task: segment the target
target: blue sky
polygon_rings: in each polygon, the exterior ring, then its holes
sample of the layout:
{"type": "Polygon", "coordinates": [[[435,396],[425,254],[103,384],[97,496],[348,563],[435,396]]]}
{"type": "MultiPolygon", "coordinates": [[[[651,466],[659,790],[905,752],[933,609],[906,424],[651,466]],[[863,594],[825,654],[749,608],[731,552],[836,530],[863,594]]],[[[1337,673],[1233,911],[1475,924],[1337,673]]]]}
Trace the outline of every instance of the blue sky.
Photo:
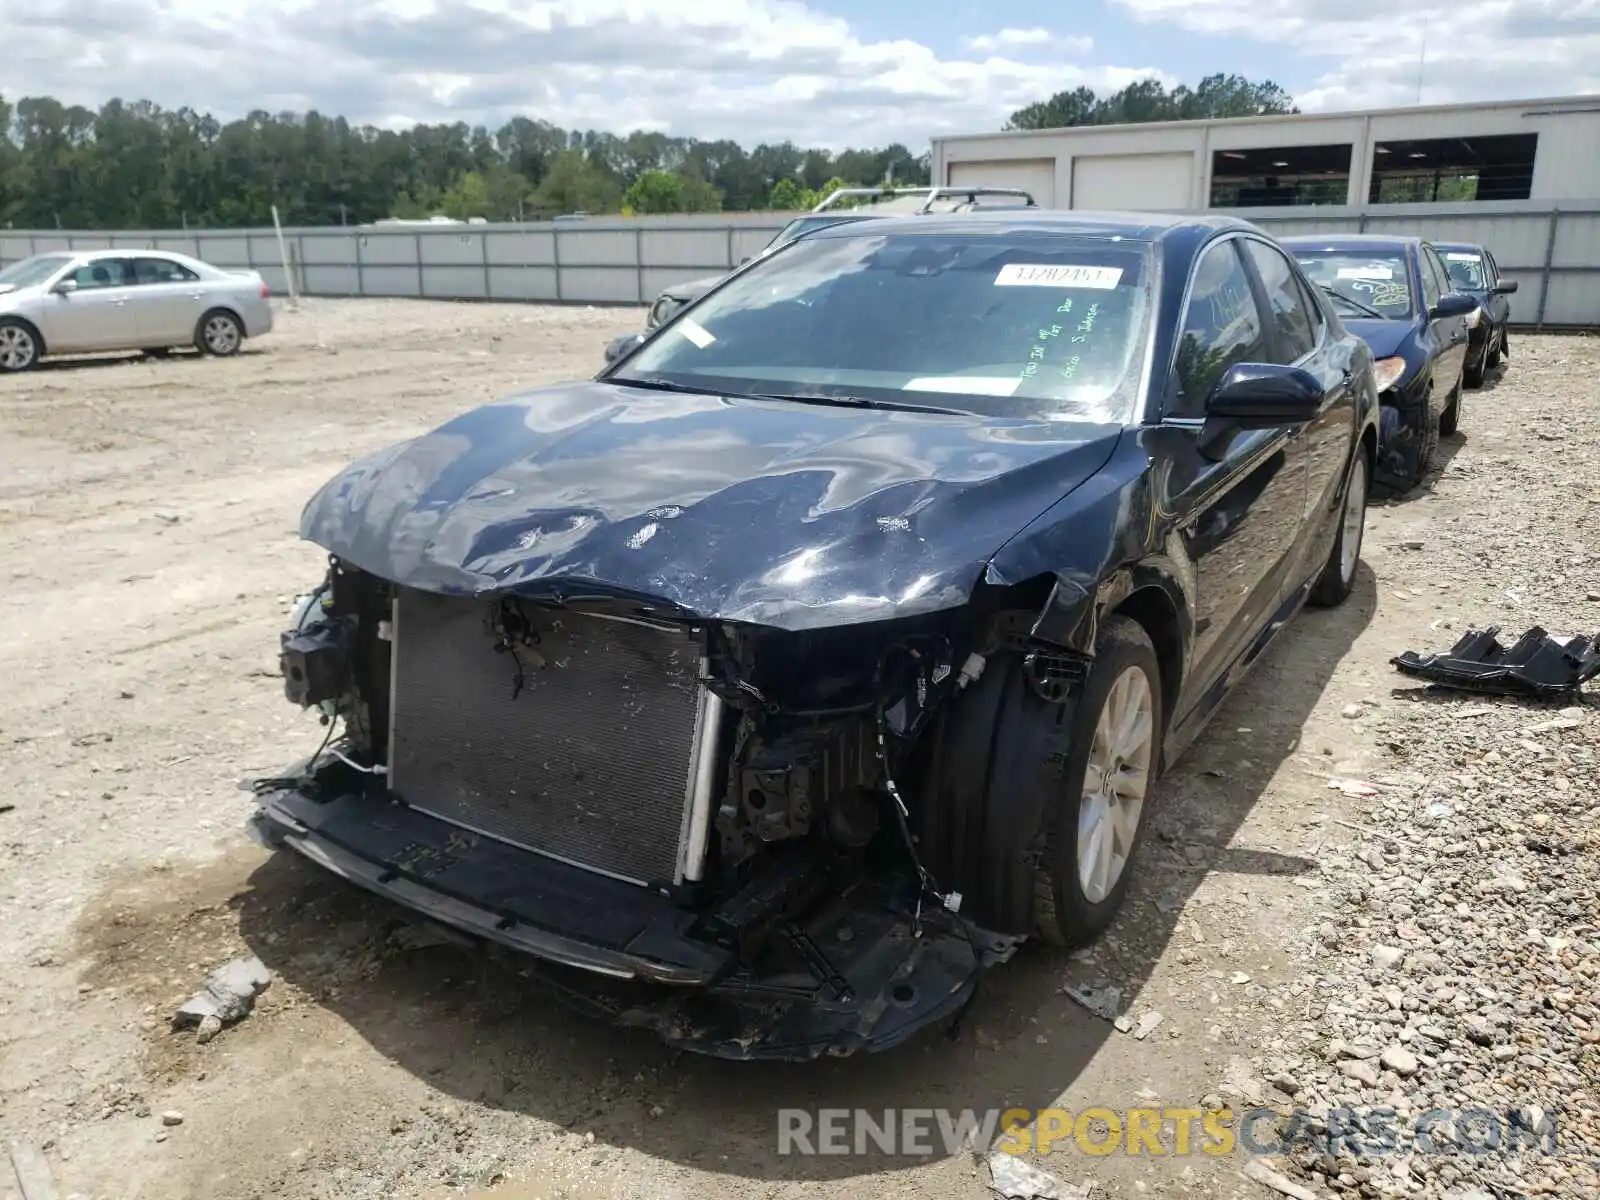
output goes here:
{"type": "Polygon", "coordinates": [[[1085,85],[1104,93],[1147,75],[1174,86],[1219,71],[1273,79],[1291,91],[1306,112],[1414,103],[1422,30],[1429,30],[1424,101],[1436,103],[1600,92],[1600,0],[1286,0],[1059,0],[1054,4],[1009,0],[427,0],[250,0],[248,21],[213,0],[0,0],[0,44],[6,47],[5,95],[47,94],[93,107],[114,96],[193,106],[229,119],[257,108],[321,111],[384,126],[457,120],[496,126],[515,114],[541,117],[565,128],[653,129],[706,139],[781,141],[838,148],[900,141],[920,151],[931,136],[998,129],[1011,111],[1062,89],[1085,85]]]}

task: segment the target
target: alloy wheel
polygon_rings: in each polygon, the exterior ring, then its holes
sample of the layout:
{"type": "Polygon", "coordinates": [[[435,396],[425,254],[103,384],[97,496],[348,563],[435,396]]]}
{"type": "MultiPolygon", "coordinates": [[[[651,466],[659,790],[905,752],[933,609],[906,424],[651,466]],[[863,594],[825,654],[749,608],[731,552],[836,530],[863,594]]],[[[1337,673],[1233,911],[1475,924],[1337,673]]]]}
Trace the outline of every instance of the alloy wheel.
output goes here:
{"type": "Polygon", "coordinates": [[[10,371],[21,371],[32,365],[37,353],[37,343],[32,334],[20,325],[0,326],[0,368],[10,371]]]}
{"type": "Polygon", "coordinates": [[[1085,770],[1079,813],[1077,868],[1080,887],[1089,903],[1101,903],[1115,889],[1127,866],[1137,835],[1149,780],[1155,733],[1154,699],[1147,674],[1137,666],[1129,666],[1117,678],[1108,691],[1097,720],[1085,770]]]}

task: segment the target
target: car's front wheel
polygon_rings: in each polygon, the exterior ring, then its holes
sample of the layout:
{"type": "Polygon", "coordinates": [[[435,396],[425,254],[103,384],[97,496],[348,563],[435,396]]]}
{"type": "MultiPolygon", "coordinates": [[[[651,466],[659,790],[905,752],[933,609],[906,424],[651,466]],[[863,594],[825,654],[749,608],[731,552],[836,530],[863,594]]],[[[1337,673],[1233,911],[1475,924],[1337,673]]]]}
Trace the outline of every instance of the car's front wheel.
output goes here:
{"type": "Polygon", "coordinates": [[[0,318],[0,372],[18,372],[27,370],[36,365],[40,356],[38,336],[27,323],[13,318],[0,318]]]}
{"type": "Polygon", "coordinates": [[[196,346],[204,353],[220,357],[230,356],[237,353],[244,338],[244,331],[237,317],[227,311],[218,309],[206,313],[198,324],[196,332],[196,346]]]}
{"type": "Polygon", "coordinates": [[[1122,904],[1146,824],[1147,799],[1159,769],[1163,722],[1161,671],[1151,639],[1135,620],[1113,615],[1101,628],[1092,664],[1073,710],[1061,790],[1047,811],[1043,852],[1035,878],[1033,907],[1035,927],[1042,940],[1059,947],[1078,946],[1095,939],[1111,924],[1122,904]]]}

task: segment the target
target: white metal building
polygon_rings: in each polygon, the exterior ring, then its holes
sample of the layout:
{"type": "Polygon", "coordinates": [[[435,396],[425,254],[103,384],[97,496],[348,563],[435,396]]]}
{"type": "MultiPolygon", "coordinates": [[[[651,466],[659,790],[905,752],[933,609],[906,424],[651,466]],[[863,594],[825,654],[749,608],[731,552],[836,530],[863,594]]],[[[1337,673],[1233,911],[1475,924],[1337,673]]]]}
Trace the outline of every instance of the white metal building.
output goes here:
{"type": "Polygon", "coordinates": [[[1527,200],[1545,208],[1563,201],[1600,199],[1600,96],[1583,97],[1286,116],[1023,131],[938,138],[932,142],[933,179],[940,184],[1026,187],[1045,208],[1185,210],[1527,200]]]}

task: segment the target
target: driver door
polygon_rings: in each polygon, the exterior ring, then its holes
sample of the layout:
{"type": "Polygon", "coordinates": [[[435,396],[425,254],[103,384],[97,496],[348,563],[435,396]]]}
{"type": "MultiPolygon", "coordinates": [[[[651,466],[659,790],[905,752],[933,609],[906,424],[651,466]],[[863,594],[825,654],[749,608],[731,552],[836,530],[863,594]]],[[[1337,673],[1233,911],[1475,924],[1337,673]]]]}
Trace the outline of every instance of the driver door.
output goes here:
{"type": "MultiPolygon", "coordinates": [[[[1209,702],[1209,693],[1247,659],[1247,654],[1278,613],[1306,521],[1306,426],[1302,426],[1236,432],[1216,462],[1194,450],[1174,455],[1158,484],[1194,573],[1195,622],[1186,697],[1191,707],[1209,702]]],[[[1211,244],[1197,259],[1180,328],[1163,424],[1185,429],[1192,447],[1199,444],[1207,398],[1234,363],[1270,361],[1275,347],[1274,317],[1241,256],[1241,239],[1234,235],[1211,244]]]]}
{"type": "Polygon", "coordinates": [[[62,354],[132,348],[136,346],[138,333],[134,295],[135,289],[129,259],[121,257],[93,259],[66,275],[77,286],[70,292],[53,291],[41,311],[41,330],[51,353],[62,354]]]}

